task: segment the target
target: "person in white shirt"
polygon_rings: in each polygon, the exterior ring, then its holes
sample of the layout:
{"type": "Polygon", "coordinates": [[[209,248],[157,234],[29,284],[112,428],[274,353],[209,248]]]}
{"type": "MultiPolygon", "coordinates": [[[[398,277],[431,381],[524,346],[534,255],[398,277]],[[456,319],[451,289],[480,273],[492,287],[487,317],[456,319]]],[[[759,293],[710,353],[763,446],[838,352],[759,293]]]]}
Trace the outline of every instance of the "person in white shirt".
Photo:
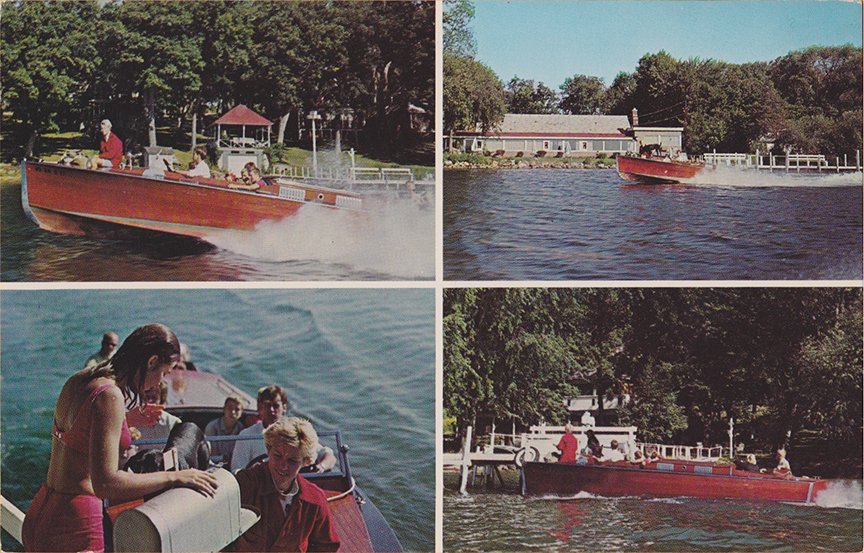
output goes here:
{"type": "Polygon", "coordinates": [[[193,157],[188,171],[177,171],[180,173],[189,177],[198,177],[211,178],[211,170],[206,162],[207,154],[205,147],[198,146],[193,152],[193,157]]]}
{"type": "MultiPolygon", "coordinates": [[[[238,439],[235,444],[233,453],[231,455],[231,471],[236,472],[247,467],[260,457],[262,461],[267,454],[263,436],[264,430],[279,419],[285,416],[287,405],[287,395],[284,389],[277,385],[262,387],[258,392],[257,401],[257,409],[260,420],[255,424],[241,431],[238,437],[258,436],[262,438],[257,440],[243,439],[238,439]]],[[[335,456],[329,447],[321,447],[312,469],[316,472],[324,472],[332,469],[336,462],[335,456]]]]}

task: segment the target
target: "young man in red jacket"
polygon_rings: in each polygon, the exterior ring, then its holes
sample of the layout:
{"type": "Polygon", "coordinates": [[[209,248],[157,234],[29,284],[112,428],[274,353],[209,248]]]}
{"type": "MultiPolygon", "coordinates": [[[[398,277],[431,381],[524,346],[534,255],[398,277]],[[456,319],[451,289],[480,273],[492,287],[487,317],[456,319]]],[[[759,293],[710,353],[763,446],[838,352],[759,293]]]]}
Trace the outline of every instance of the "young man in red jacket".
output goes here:
{"type": "Polygon", "coordinates": [[[325,494],[321,489],[298,474],[300,469],[315,462],[319,447],[317,435],[310,422],[299,418],[292,417],[280,419],[267,427],[263,434],[269,459],[263,463],[239,471],[236,476],[240,488],[242,505],[255,507],[261,515],[261,519],[233,543],[233,551],[251,551],[262,552],[277,551],[290,552],[325,551],[334,552],[339,549],[340,541],[336,533],[325,494]]]}
{"type": "Polygon", "coordinates": [[[122,142],[116,135],[111,132],[112,125],[110,120],[106,119],[101,122],[100,127],[103,137],[103,139],[100,144],[100,154],[92,159],[92,168],[119,168],[123,158],[123,147],[122,142]]]}

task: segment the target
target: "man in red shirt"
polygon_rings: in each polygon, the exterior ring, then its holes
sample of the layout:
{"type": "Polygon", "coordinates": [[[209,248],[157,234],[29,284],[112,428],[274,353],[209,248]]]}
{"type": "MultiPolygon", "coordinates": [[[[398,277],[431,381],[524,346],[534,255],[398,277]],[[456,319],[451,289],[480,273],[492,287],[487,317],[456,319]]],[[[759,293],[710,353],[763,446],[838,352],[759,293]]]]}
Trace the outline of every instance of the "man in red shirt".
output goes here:
{"type": "Polygon", "coordinates": [[[121,141],[116,135],[111,132],[112,125],[109,119],[105,119],[100,123],[100,128],[103,135],[103,139],[100,144],[100,154],[92,159],[92,168],[119,168],[123,158],[123,146],[121,141]]]}
{"type": "Polygon", "coordinates": [[[310,422],[293,417],[280,419],[267,427],[263,434],[269,459],[263,463],[239,471],[236,475],[241,494],[241,504],[254,507],[261,515],[261,520],[234,542],[233,551],[269,552],[274,551],[288,552],[327,551],[334,552],[339,549],[340,541],[336,533],[325,494],[321,489],[298,474],[301,468],[314,463],[319,447],[317,435],[310,422]]]}

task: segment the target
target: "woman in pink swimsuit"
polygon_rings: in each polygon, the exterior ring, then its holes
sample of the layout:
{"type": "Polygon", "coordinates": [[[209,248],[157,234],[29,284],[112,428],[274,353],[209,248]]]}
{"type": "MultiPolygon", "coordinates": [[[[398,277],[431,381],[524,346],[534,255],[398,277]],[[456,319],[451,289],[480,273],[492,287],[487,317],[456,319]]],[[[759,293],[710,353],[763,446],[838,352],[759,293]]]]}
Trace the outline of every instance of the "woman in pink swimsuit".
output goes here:
{"type": "Polygon", "coordinates": [[[137,328],[125,341],[112,358],[95,367],[79,371],[65,383],[55,408],[50,462],[46,481],[27,510],[22,530],[24,545],[27,551],[103,551],[102,499],[135,499],[175,486],[189,487],[211,496],[215,494],[216,480],[211,474],[194,469],[146,474],[133,474],[120,469],[120,454],[130,447],[131,438],[126,421],[127,406],[134,408],[142,391],[158,385],[180,358],[179,342],[173,332],[164,325],[152,324],[137,328]]]}

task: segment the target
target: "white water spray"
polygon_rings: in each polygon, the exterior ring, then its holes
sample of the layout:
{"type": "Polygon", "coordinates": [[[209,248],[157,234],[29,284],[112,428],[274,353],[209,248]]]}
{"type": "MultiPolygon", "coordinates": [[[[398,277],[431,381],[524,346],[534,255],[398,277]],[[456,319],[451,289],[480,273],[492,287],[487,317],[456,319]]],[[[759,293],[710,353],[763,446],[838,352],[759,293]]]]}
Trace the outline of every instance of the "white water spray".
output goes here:
{"type": "Polygon", "coordinates": [[[860,510],[864,509],[864,491],[862,491],[862,482],[859,480],[834,480],[829,482],[827,488],[819,493],[815,499],[815,505],[828,508],[843,508],[860,510]]]}
{"type": "Polygon", "coordinates": [[[277,222],[263,222],[252,233],[232,231],[220,232],[208,237],[207,241],[223,249],[252,258],[268,262],[308,261],[349,266],[352,272],[383,274],[394,278],[417,279],[434,279],[434,209],[423,209],[411,200],[405,199],[372,206],[370,211],[360,213],[346,210],[336,210],[315,205],[305,205],[294,215],[277,222]]]}
{"type": "Polygon", "coordinates": [[[802,173],[779,171],[772,172],[722,165],[713,171],[705,171],[698,174],[689,182],[694,185],[703,186],[754,187],[764,188],[769,187],[823,187],[860,186],[864,185],[864,176],[860,173],[830,173],[826,171],[819,173],[810,172],[802,173]]]}

